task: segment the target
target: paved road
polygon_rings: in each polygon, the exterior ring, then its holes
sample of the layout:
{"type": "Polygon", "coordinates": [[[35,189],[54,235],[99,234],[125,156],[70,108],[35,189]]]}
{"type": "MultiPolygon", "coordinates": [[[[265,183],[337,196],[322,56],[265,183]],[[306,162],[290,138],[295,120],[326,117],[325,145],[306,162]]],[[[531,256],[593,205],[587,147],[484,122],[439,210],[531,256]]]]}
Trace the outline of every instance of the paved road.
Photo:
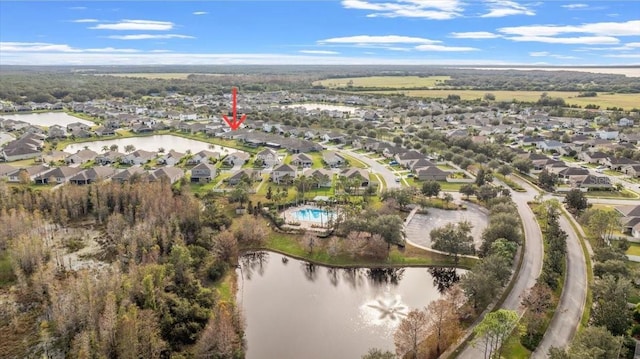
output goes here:
{"type": "Polygon", "coordinates": [[[545,334],[536,351],[532,354],[531,358],[547,358],[547,353],[551,347],[566,347],[570,342],[575,334],[583,313],[586,297],[588,281],[587,276],[587,271],[584,254],[578,237],[566,216],[560,216],[560,227],[568,234],[567,243],[567,269],[565,281],[561,297],[554,316],[545,334]]]}
{"type": "Polygon", "coordinates": [[[386,183],[386,188],[390,189],[395,188],[400,188],[402,184],[395,182],[396,174],[395,176],[393,172],[383,165],[367,156],[355,152],[351,150],[346,150],[342,149],[344,150],[339,150],[361,161],[370,166],[372,172],[376,173],[381,176],[382,176],[386,183]]]}
{"type": "MultiPolygon", "coordinates": [[[[543,255],[543,247],[542,234],[534,214],[526,202],[533,199],[538,192],[527,183],[522,182],[521,184],[528,192],[512,192],[513,199],[517,206],[519,215],[522,219],[526,243],[522,266],[511,291],[501,306],[502,309],[514,310],[522,315],[521,301],[527,290],[534,285],[541,272],[543,255]]],[[[479,342],[476,346],[468,345],[456,358],[473,359],[484,358],[484,349],[479,342]]],[[[514,178],[515,182],[520,180],[514,178]]]]}

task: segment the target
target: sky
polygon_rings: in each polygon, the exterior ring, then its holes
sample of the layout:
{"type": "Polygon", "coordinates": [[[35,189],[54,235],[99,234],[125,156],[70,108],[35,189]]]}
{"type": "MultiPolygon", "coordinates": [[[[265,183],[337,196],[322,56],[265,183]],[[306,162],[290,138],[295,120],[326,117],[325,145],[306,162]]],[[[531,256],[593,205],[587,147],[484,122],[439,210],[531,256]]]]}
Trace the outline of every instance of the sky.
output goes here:
{"type": "Polygon", "coordinates": [[[436,0],[390,0],[252,1],[236,0],[214,1],[2,1],[0,5],[0,65],[149,65],[250,64],[332,64],[505,65],[601,66],[640,65],[640,0],[604,1],[436,0]]]}

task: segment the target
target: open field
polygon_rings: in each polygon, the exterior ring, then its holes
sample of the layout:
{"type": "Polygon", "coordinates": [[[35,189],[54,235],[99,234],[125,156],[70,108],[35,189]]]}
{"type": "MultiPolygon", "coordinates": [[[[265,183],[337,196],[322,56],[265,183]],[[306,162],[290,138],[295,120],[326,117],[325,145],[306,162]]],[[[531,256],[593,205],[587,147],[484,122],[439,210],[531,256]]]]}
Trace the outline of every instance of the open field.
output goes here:
{"type": "MultiPolygon", "coordinates": [[[[471,100],[482,99],[486,93],[491,93],[495,95],[497,101],[513,101],[536,102],[544,91],[498,91],[476,90],[455,90],[435,89],[433,90],[413,90],[391,91],[366,91],[366,93],[375,94],[404,94],[404,96],[438,98],[445,98],[449,95],[454,94],[460,96],[462,100],[471,100]]],[[[599,105],[602,110],[608,107],[621,107],[627,110],[640,107],[640,101],[638,101],[638,94],[622,94],[598,93],[598,97],[577,97],[578,92],[547,91],[549,97],[562,97],[568,105],[576,104],[584,107],[588,104],[592,104],[599,105]]]]}
{"type": "Polygon", "coordinates": [[[330,88],[346,88],[351,81],[353,87],[370,87],[393,88],[415,88],[434,87],[436,84],[450,79],[450,76],[431,76],[427,77],[409,76],[372,76],[370,77],[359,77],[332,79],[317,81],[312,84],[317,85],[321,85],[330,88]]]}

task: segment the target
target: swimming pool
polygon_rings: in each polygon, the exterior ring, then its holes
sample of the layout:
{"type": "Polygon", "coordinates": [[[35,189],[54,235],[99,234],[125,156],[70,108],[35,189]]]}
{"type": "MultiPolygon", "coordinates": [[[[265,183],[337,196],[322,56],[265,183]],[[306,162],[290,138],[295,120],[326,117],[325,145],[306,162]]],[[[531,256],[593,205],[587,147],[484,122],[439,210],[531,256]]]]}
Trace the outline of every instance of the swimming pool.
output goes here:
{"type": "Polygon", "coordinates": [[[307,221],[321,223],[327,223],[328,219],[334,216],[334,211],[327,211],[316,208],[305,208],[303,209],[299,209],[293,212],[292,213],[293,218],[298,221],[307,221]]]}

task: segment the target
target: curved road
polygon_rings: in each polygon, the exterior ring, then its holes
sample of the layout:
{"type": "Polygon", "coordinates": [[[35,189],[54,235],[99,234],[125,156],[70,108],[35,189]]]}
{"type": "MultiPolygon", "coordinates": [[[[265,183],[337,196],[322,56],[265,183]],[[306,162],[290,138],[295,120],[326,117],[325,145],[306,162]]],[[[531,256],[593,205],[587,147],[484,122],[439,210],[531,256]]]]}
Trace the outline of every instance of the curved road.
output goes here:
{"type": "MultiPolygon", "coordinates": [[[[561,297],[554,316],[537,350],[532,354],[532,358],[546,358],[550,347],[566,347],[572,339],[580,322],[586,300],[587,286],[587,272],[584,254],[579,239],[565,215],[560,216],[560,226],[567,234],[567,271],[561,297]]],[[[523,262],[519,273],[510,292],[500,308],[504,309],[515,310],[522,316],[521,300],[526,293],[535,284],[541,272],[544,252],[542,234],[533,212],[527,204],[538,194],[538,190],[519,178],[513,177],[527,192],[511,192],[523,224],[525,239],[523,262]]],[[[397,188],[401,185],[395,182],[396,175],[383,165],[368,157],[351,151],[345,151],[350,155],[370,166],[372,170],[383,177],[387,184],[387,188],[397,188]]],[[[484,349],[479,345],[467,345],[457,358],[472,359],[484,357],[484,349]]],[[[612,204],[629,204],[628,200],[599,200],[595,201],[589,200],[593,202],[612,204]]]]}
{"type": "MultiPolygon", "coordinates": [[[[512,197],[516,205],[523,224],[525,239],[524,253],[522,265],[511,291],[503,303],[500,308],[503,309],[515,310],[521,315],[523,312],[521,305],[522,298],[530,288],[534,285],[541,272],[543,256],[543,243],[542,234],[533,212],[526,202],[533,199],[539,192],[527,183],[520,183],[521,186],[526,189],[526,192],[512,192],[512,197]]],[[[476,345],[467,345],[457,358],[472,359],[484,358],[484,349],[480,343],[476,345]]]]}

